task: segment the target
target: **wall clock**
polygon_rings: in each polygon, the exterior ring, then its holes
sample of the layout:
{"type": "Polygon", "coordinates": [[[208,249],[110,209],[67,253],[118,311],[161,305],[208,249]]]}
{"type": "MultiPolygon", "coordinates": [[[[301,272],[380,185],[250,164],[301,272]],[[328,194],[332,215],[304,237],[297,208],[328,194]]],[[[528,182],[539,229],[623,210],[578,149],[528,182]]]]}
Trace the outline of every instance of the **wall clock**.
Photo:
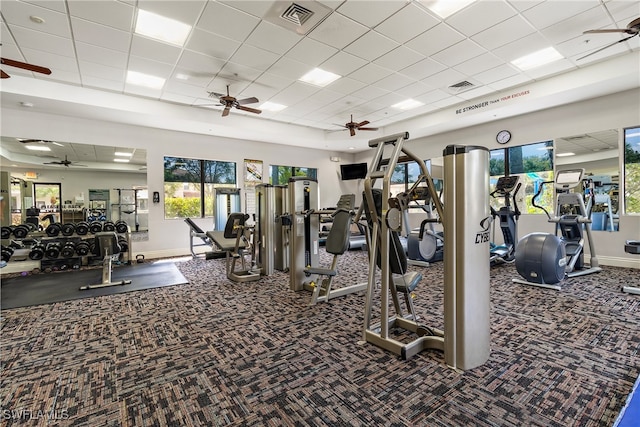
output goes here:
{"type": "Polygon", "coordinates": [[[511,138],[511,134],[510,131],[506,130],[501,130],[496,136],[496,141],[501,144],[505,144],[509,142],[511,138]]]}

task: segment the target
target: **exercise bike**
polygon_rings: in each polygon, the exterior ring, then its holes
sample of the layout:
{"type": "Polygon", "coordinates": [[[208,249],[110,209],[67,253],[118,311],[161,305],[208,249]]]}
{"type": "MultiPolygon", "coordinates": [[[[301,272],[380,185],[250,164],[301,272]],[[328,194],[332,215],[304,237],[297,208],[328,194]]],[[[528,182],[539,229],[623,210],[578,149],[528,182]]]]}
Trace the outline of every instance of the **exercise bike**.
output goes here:
{"type": "Polygon", "coordinates": [[[516,202],[516,195],[521,186],[518,175],[503,176],[498,179],[494,191],[490,193],[491,198],[504,197],[505,204],[496,211],[492,205],[490,209],[494,225],[496,217],[500,219],[500,226],[503,236],[503,245],[490,244],[490,262],[492,266],[501,263],[509,263],[515,261],[515,251],[517,239],[517,221],[521,213],[516,202]],[[513,209],[510,207],[513,203],[513,209]]]}
{"type": "Polygon", "coordinates": [[[566,277],[573,277],[595,273],[601,271],[596,254],[591,233],[590,221],[581,192],[570,192],[570,190],[582,183],[584,169],[557,171],[555,181],[542,182],[537,192],[532,199],[532,205],[544,211],[549,221],[556,224],[555,234],[543,233],[531,233],[521,239],[516,247],[515,260],[516,269],[523,279],[513,279],[513,282],[532,285],[560,290],[561,286],[557,284],[566,277]],[[553,216],[543,207],[535,203],[542,192],[544,185],[553,183],[556,191],[556,213],[561,216],[553,216]],[[589,245],[590,255],[590,268],[585,267],[584,258],[585,236],[589,245]]]}

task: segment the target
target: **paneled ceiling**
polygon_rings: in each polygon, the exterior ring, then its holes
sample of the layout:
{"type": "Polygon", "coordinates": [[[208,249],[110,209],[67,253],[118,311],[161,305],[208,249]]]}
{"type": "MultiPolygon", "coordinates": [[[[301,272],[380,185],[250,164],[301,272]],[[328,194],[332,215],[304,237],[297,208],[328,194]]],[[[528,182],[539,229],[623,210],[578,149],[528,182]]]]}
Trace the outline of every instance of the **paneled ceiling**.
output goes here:
{"type": "MultiPolygon", "coordinates": [[[[2,57],[49,67],[50,76],[3,65],[1,69],[12,77],[2,80],[2,108],[32,108],[47,112],[119,121],[126,115],[128,123],[150,123],[149,114],[156,114],[155,127],[275,142],[275,135],[293,131],[302,135],[293,144],[340,151],[365,149],[367,140],[400,129],[413,131],[418,119],[506,93],[512,89],[547,81],[557,85],[551,92],[562,96],[566,79],[593,82],[580,91],[587,98],[591,87],[597,87],[592,96],[604,95],[597,83],[607,81],[604,65],[640,51],[640,38],[621,33],[582,34],[589,29],[623,29],[640,16],[640,2],[625,0],[483,0],[472,2],[444,19],[432,10],[433,1],[299,0],[294,3],[313,12],[316,18],[299,27],[281,17],[282,10],[293,2],[230,0],[226,1],[80,0],[2,0],[2,57]],[[183,46],[168,44],[135,33],[134,28],[140,10],[152,12],[193,26],[183,46]],[[225,93],[228,84],[230,93],[238,99],[256,97],[260,101],[246,106],[257,108],[267,101],[287,106],[279,112],[265,111],[259,115],[233,108],[228,117],[221,117],[222,107],[201,105],[214,103],[207,92],[225,93]],[[524,72],[512,64],[512,60],[550,46],[561,54],[561,59],[524,72]],[[323,88],[299,81],[300,77],[317,66],[342,77],[323,88]],[[127,71],[143,72],[166,80],[159,90],[126,83],[127,71]],[[366,120],[379,131],[359,131],[354,138],[342,126],[352,118],[356,123],[366,120]],[[400,110],[391,106],[411,98],[424,105],[411,110],[400,110]]],[[[639,65],[635,76],[611,86],[610,93],[638,86],[639,65]]],[[[48,138],[42,129],[31,135],[3,135],[26,138],[48,138]]],[[[474,124],[469,121],[450,120],[447,129],[474,124]]],[[[528,106],[518,105],[518,114],[526,113],[528,106]]],[[[558,96],[554,103],[567,102],[558,96]]],[[[530,108],[542,108],[532,101],[530,108]]]]}

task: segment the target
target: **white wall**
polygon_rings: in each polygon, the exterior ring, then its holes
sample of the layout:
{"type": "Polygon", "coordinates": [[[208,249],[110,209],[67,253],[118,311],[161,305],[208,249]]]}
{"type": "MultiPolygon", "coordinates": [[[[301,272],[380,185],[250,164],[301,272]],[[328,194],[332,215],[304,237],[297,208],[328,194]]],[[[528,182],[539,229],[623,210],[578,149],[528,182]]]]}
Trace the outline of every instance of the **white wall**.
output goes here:
{"type": "MultiPolygon", "coordinates": [[[[34,127],[47,129],[47,139],[75,143],[142,148],[147,150],[147,187],[150,195],[157,190],[161,196],[160,204],[149,203],[149,240],[135,243],[133,254],[142,253],[148,258],[189,254],[188,226],[181,220],[165,220],[163,205],[164,156],[188,157],[236,162],[238,169],[238,184],[244,194],[242,170],[244,159],[262,160],[265,168],[264,181],[268,182],[268,165],[273,164],[317,168],[321,206],[334,206],[342,193],[355,192],[354,182],[340,182],[340,164],[354,162],[351,154],[263,143],[172,131],[40,113],[16,109],[2,108],[2,135],[9,137],[21,137],[29,134],[34,127]],[[340,157],[341,163],[330,161],[332,156],[340,157]]],[[[63,182],[63,201],[67,196],[67,187],[72,196],[79,191],[88,191],[80,188],[122,188],[145,184],[132,177],[130,183],[123,182],[119,173],[102,173],[78,175],[72,179],[84,182],[81,187],[70,186],[72,172],[66,171],[57,177],[44,170],[41,181],[63,182]]],[[[213,225],[210,218],[197,221],[203,229],[211,229],[213,225]]],[[[8,165],[0,165],[0,169],[12,171],[8,165]]],[[[295,138],[295,135],[283,135],[283,138],[295,138]]]]}
{"type": "MultiPolygon", "coordinates": [[[[2,108],[2,136],[17,137],[27,136],[34,127],[47,129],[48,139],[76,143],[142,148],[147,150],[147,183],[150,195],[154,190],[163,195],[163,156],[179,156],[236,162],[240,171],[245,158],[263,160],[266,173],[269,164],[291,165],[317,168],[321,206],[333,206],[342,193],[362,193],[361,180],[341,182],[339,178],[340,163],[330,161],[330,156],[339,156],[342,164],[370,160],[372,153],[367,151],[354,155],[350,154],[239,140],[83,119],[8,108],[2,108]]],[[[412,140],[407,143],[412,152],[424,159],[439,157],[448,144],[482,145],[492,149],[500,147],[495,141],[495,134],[501,129],[510,129],[514,137],[508,146],[521,145],[582,133],[640,125],[640,90],[634,90],[502,120],[498,119],[484,124],[412,140]]],[[[149,221],[149,241],[136,243],[133,253],[143,253],[150,258],[188,253],[188,229],[182,220],[165,220],[162,199],[160,204],[150,206],[149,221]]],[[[597,250],[602,264],[640,267],[640,259],[624,253],[623,246],[625,239],[640,238],[640,216],[622,216],[620,220],[620,233],[597,232],[597,250]]],[[[523,215],[519,223],[521,237],[530,231],[550,231],[543,216],[523,215]]],[[[199,224],[205,229],[211,228],[210,220],[199,220],[199,224]]],[[[283,134],[282,138],[296,138],[295,134],[283,134]]],[[[239,172],[238,181],[242,187],[242,176],[239,172]]]]}
{"type": "MultiPolygon", "coordinates": [[[[617,128],[622,136],[622,128],[640,125],[640,89],[636,89],[576,103],[501,120],[497,118],[491,122],[408,141],[406,146],[416,155],[423,159],[427,159],[441,157],[445,147],[451,144],[478,145],[493,149],[504,147],[495,142],[496,133],[502,129],[511,130],[513,137],[507,146],[523,145],[568,136],[617,128]]],[[[640,239],[640,215],[620,215],[620,232],[593,232],[600,264],[640,268],[640,257],[624,253],[624,241],[630,239],[640,239]]],[[[553,226],[547,223],[544,214],[539,215],[522,215],[518,223],[520,237],[534,231],[553,232],[553,226]]],[[[356,161],[370,162],[373,152],[363,152],[356,155],[356,161]]],[[[412,227],[419,225],[421,218],[412,216],[412,227]]],[[[621,137],[619,152],[624,152],[621,137]]],[[[623,159],[619,159],[621,173],[623,159]]],[[[412,129],[406,129],[410,134],[412,129]]]]}

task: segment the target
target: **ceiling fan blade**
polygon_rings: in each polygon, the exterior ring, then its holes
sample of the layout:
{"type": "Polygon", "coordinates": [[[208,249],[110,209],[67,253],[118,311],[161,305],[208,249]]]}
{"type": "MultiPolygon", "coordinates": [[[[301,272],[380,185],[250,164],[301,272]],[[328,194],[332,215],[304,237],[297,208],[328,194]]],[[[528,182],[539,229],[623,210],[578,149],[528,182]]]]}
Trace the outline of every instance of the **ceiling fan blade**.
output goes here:
{"type": "Polygon", "coordinates": [[[208,92],[210,98],[220,98],[224,96],[226,95],[214,92],[208,92]]]}
{"type": "Polygon", "coordinates": [[[51,70],[45,67],[38,66],[22,62],[4,58],[0,58],[1,63],[10,66],[23,69],[34,72],[36,72],[48,75],[51,74],[51,70]]]}
{"type": "Polygon", "coordinates": [[[349,128],[350,134],[350,136],[355,136],[356,133],[354,128],[349,128]]]}
{"type": "Polygon", "coordinates": [[[615,45],[630,39],[636,35],[633,35],[619,40],[603,47],[596,50],[590,53],[579,58],[577,58],[577,60],[581,60],[595,54],[615,45]]]}
{"type": "Polygon", "coordinates": [[[19,141],[22,143],[29,143],[36,142],[40,142],[43,140],[35,139],[24,139],[19,141]]]}
{"type": "Polygon", "coordinates": [[[627,31],[626,29],[602,29],[600,30],[588,30],[583,32],[583,34],[587,34],[604,33],[618,33],[622,32],[623,33],[627,31]]]}
{"type": "Polygon", "coordinates": [[[9,78],[10,76],[4,72],[5,71],[0,70],[0,78],[5,79],[5,78],[9,78]]]}
{"type": "Polygon", "coordinates": [[[356,125],[359,129],[361,126],[364,126],[370,123],[368,120],[366,120],[356,124],[356,125]]]}
{"type": "Polygon", "coordinates": [[[241,105],[237,105],[236,108],[244,111],[251,112],[257,114],[261,114],[262,111],[261,110],[243,106],[241,105]]]}
{"type": "Polygon", "coordinates": [[[258,99],[254,97],[249,97],[251,98],[246,98],[241,100],[237,100],[236,102],[241,105],[255,103],[259,102],[259,100],[258,99]]]}
{"type": "Polygon", "coordinates": [[[229,115],[230,107],[231,106],[225,106],[225,107],[222,113],[222,117],[225,117],[229,115]]]}
{"type": "Polygon", "coordinates": [[[372,131],[376,131],[379,129],[377,128],[373,128],[359,127],[358,130],[372,131]]]}

